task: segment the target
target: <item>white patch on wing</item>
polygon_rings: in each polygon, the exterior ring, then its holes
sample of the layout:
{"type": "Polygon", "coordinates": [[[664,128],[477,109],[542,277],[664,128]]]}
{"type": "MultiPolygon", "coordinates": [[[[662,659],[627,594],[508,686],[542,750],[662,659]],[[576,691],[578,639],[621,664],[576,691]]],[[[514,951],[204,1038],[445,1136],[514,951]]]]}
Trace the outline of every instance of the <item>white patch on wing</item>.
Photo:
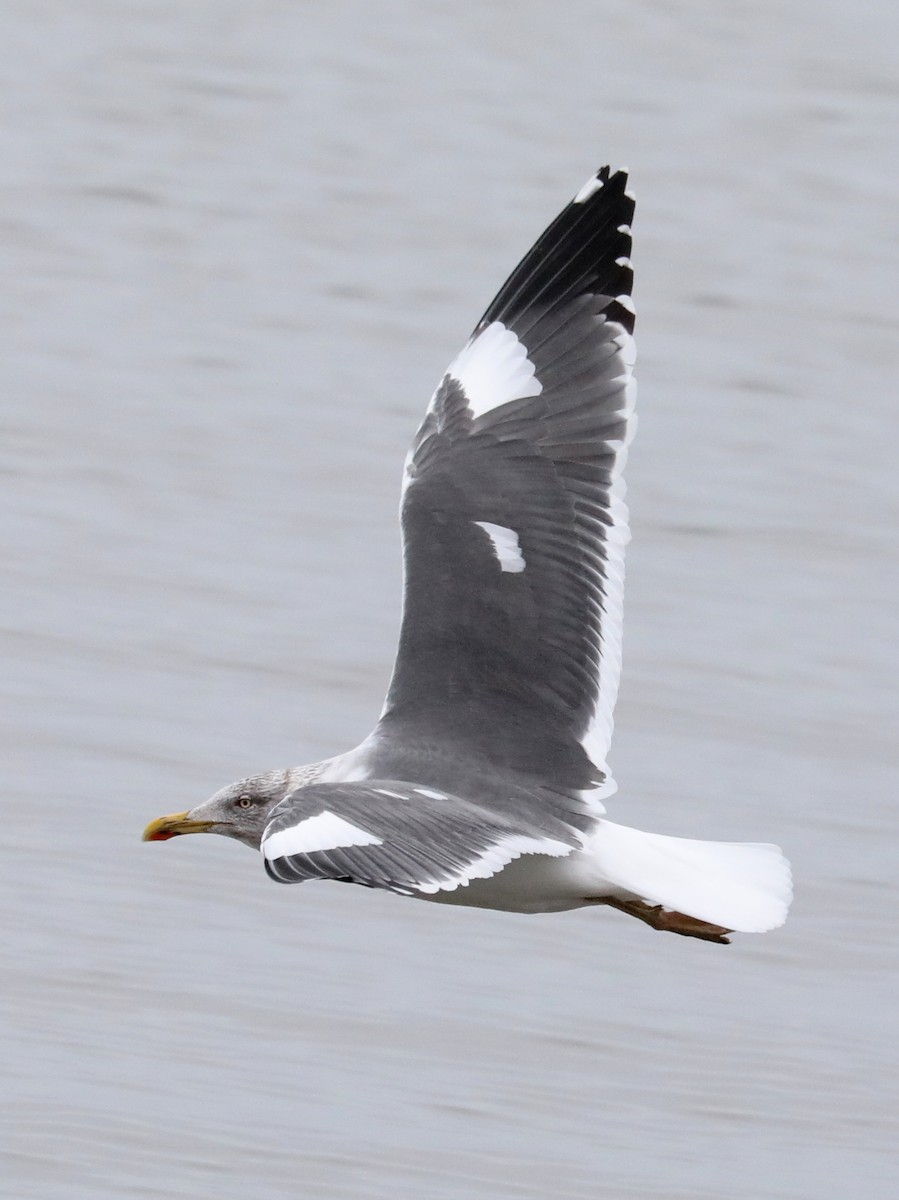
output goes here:
{"type": "Polygon", "coordinates": [[[418,787],[413,790],[418,794],[433,799],[443,800],[447,799],[446,794],[439,791],[421,787],[418,787]]]}
{"type": "Polygon", "coordinates": [[[575,196],[572,202],[578,204],[583,203],[603,187],[603,182],[596,176],[592,176],[581,188],[575,196]]]}
{"type": "Polygon", "coordinates": [[[459,383],[464,391],[468,407],[475,419],[511,401],[539,395],[543,390],[542,384],[536,379],[534,364],[528,359],[526,349],[513,332],[499,322],[493,322],[473,338],[452,362],[447,373],[459,383]]]}
{"type": "Polygon", "coordinates": [[[400,509],[401,513],[406,492],[414,479],[413,471],[414,457],[414,448],[408,451],[405,458],[400,498],[400,509]]]}
{"type": "Polygon", "coordinates": [[[507,527],[483,521],[475,521],[472,523],[483,529],[490,539],[495,554],[503,572],[519,573],[525,570],[526,564],[520,545],[517,533],[513,530],[507,527]]]}
{"type": "Polygon", "coordinates": [[[489,878],[499,872],[512,861],[526,854],[538,854],[553,857],[561,857],[572,853],[573,847],[552,838],[536,838],[518,835],[511,835],[501,839],[462,869],[458,875],[441,881],[418,884],[416,890],[424,894],[434,894],[441,891],[452,891],[461,886],[467,886],[472,880],[489,878]]]}
{"type": "MultiPolygon", "coordinates": [[[[634,338],[618,322],[608,322],[608,329],[612,336],[617,362],[611,382],[620,388],[618,412],[626,421],[626,434],[623,440],[611,443],[616,455],[609,504],[611,523],[602,546],[604,589],[602,608],[597,702],[592,718],[582,739],[582,745],[592,761],[607,777],[595,791],[586,793],[583,797],[601,812],[599,801],[614,793],[616,786],[606,763],[613,733],[613,713],[620,679],[624,577],[624,551],[629,540],[628,511],[625,501],[626,486],[621,474],[627,457],[627,447],[635,432],[636,381],[633,377],[635,346],[634,338]]],[[[633,307],[629,302],[625,307],[629,310],[633,307]]]]}
{"type": "Polygon", "coordinates": [[[266,838],[262,844],[262,852],[269,861],[295,854],[305,854],[345,847],[383,844],[384,840],[356,826],[328,810],[286,829],[280,830],[266,838]]]}

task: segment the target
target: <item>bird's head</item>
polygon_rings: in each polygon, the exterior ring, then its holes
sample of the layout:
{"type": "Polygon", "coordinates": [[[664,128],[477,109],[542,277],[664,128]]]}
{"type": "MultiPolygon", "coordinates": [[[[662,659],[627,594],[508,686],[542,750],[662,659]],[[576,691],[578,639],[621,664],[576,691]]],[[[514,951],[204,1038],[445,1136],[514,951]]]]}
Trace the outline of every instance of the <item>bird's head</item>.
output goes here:
{"type": "Polygon", "coordinates": [[[162,841],[183,834],[209,832],[232,837],[258,850],[271,810],[295,787],[292,771],[273,771],[264,774],[240,780],[219,790],[209,800],[189,811],[164,816],[150,823],[143,833],[143,841],[162,841]]]}

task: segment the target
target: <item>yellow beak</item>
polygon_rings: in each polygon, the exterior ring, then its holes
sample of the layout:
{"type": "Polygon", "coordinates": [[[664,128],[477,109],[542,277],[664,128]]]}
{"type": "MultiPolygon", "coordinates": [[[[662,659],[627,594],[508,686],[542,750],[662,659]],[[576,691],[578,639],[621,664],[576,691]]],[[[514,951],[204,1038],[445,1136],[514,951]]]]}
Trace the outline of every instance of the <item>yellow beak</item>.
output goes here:
{"type": "Polygon", "coordinates": [[[211,828],[216,822],[199,820],[189,820],[189,812],[184,812],[160,817],[149,824],[144,831],[142,837],[143,841],[167,840],[172,837],[185,834],[204,832],[211,828]]]}

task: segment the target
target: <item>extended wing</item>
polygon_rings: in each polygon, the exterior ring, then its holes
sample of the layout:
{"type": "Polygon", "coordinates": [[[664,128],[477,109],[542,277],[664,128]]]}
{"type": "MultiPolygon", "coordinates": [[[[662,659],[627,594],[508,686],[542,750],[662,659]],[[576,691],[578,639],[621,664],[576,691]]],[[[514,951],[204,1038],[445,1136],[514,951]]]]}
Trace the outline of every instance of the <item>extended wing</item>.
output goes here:
{"type": "Polygon", "coordinates": [[[614,791],[606,763],[619,678],[624,548],[629,535],[621,474],[634,424],[632,271],[629,258],[634,204],[623,173],[603,168],[559,215],[512,274],[439,384],[408,456],[401,517],[404,540],[404,609],[397,660],[377,735],[405,746],[438,742],[469,762],[552,779],[560,789],[614,791]]]}

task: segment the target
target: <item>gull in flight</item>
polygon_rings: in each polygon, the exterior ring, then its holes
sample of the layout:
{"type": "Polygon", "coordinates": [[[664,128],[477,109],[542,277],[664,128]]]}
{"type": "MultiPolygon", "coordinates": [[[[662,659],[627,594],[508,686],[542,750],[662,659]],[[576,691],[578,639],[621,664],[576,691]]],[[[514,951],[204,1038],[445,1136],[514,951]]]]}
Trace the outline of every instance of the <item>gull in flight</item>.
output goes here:
{"type": "Polygon", "coordinates": [[[253,775],[223,788],[199,807],[151,822],[143,837],[152,842],[199,831],[223,834],[261,851],[268,876],[284,883],[334,879],[416,898],[527,914],[604,905],[632,915],[655,929],[725,943],[731,931],[764,932],[784,923],[791,898],[790,867],[777,846],[693,840],[640,831],[606,820],[603,802],[616,790],[607,762],[620,669],[624,550],[629,536],[622,473],[635,422],[631,233],[634,204],[625,173],[602,167],[577,193],[515,269],[439,382],[407,456],[403,483],[404,595],[399,647],[383,711],[372,733],[356,748],[326,761],[253,775]]]}

